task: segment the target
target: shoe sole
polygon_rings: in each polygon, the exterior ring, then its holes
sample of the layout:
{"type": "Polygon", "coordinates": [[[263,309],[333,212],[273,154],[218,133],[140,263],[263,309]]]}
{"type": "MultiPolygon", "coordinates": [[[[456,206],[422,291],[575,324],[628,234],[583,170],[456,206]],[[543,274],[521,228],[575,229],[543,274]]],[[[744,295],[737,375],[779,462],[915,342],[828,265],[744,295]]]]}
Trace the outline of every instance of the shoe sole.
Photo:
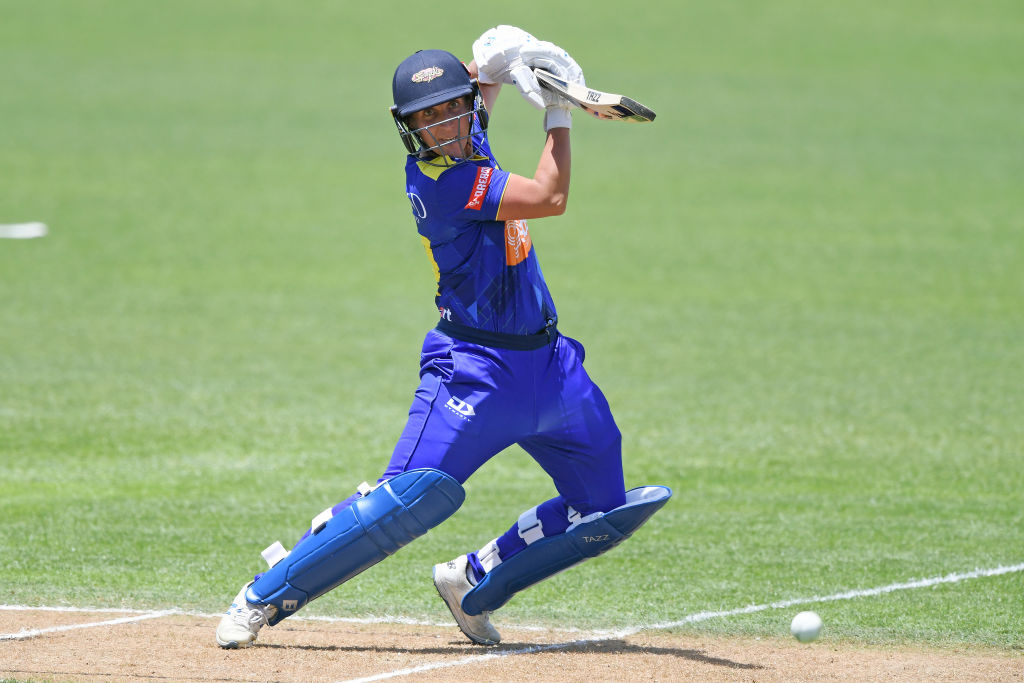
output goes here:
{"type": "Polygon", "coordinates": [[[435,569],[432,574],[434,584],[439,596],[449,610],[463,634],[475,644],[487,646],[499,644],[500,641],[479,637],[468,631],[466,627],[462,624],[459,614],[452,607],[449,598],[454,602],[456,597],[438,585],[438,583],[435,569]]]}
{"type": "Polygon", "coordinates": [[[236,649],[247,648],[253,646],[255,642],[255,638],[248,642],[244,643],[234,640],[225,641],[221,639],[219,635],[215,634],[215,638],[217,645],[224,649],[236,649]]]}

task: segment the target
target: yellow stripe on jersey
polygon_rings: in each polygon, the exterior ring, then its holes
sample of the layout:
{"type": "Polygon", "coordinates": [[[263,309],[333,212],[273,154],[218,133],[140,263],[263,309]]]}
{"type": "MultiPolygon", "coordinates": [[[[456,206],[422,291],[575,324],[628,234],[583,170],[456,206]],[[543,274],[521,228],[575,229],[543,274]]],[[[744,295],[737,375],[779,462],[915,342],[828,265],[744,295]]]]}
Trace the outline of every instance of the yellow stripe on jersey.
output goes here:
{"type": "Polygon", "coordinates": [[[428,161],[420,160],[417,165],[421,173],[435,181],[437,181],[441,173],[448,169],[447,167],[429,163],[428,161]]]}
{"type": "Polygon", "coordinates": [[[429,258],[434,272],[435,280],[438,285],[437,295],[440,295],[439,283],[440,275],[439,267],[433,255],[429,239],[426,237],[421,235],[421,241],[429,258]]]}
{"type": "MultiPolygon", "coordinates": [[[[446,170],[456,165],[457,161],[445,156],[435,157],[430,161],[424,160],[417,161],[417,165],[421,173],[435,181],[437,181],[440,175],[446,170]]],[[[470,161],[486,160],[486,157],[475,155],[470,157],[470,161]]]]}

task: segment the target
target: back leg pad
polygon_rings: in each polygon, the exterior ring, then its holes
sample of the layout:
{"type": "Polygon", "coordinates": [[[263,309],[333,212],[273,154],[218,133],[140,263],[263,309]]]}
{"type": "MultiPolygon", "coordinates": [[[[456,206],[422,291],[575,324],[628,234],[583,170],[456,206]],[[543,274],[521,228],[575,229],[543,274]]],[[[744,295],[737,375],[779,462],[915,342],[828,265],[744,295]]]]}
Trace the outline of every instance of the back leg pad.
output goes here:
{"type": "Polygon", "coordinates": [[[627,538],[668,501],[673,493],[667,486],[646,486],[627,491],[625,504],[591,520],[570,526],[564,533],[535,540],[506,561],[499,561],[462,599],[462,610],[470,615],[477,615],[485,611],[492,611],[502,606],[517,592],[589,558],[602,554],[627,538]]]}

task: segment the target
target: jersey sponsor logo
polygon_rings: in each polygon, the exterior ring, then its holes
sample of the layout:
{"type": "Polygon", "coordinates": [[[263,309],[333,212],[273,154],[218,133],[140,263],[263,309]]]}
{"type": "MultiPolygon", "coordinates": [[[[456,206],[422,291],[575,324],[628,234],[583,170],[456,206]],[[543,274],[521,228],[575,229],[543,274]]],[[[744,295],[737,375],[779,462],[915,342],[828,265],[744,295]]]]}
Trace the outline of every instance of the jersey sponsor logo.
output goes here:
{"type": "Polygon", "coordinates": [[[431,66],[414,73],[411,78],[412,82],[419,83],[424,83],[429,82],[443,75],[444,74],[444,70],[436,66],[431,66]]]}
{"type": "Polygon", "coordinates": [[[411,203],[413,215],[418,222],[427,217],[427,211],[423,201],[417,194],[409,192],[407,195],[411,203]]]}
{"type": "Polygon", "coordinates": [[[493,168],[486,166],[480,166],[478,170],[470,195],[469,200],[464,208],[472,210],[481,210],[483,201],[486,195],[492,176],[493,168]]]}
{"type": "Polygon", "coordinates": [[[450,397],[445,406],[464,419],[467,419],[475,415],[475,410],[473,406],[462,400],[454,397],[450,397]]]}
{"type": "Polygon", "coordinates": [[[527,257],[532,246],[532,242],[526,220],[517,219],[506,221],[505,228],[506,265],[511,266],[517,265],[527,257]]]}

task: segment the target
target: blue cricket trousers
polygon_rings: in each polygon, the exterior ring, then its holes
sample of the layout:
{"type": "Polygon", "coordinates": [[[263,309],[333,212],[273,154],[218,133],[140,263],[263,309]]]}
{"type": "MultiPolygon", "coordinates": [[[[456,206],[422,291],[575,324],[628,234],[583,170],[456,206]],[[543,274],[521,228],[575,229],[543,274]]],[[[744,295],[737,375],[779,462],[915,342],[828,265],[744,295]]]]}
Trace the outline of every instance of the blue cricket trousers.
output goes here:
{"type": "MultiPolygon", "coordinates": [[[[523,448],[552,479],[559,496],[536,507],[545,537],[565,532],[572,512],[586,515],[610,510],[625,503],[621,450],[621,437],[605,397],[583,368],[585,349],[575,339],[559,334],[554,342],[535,350],[508,350],[475,344],[451,338],[435,329],[427,333],[421,355],[420,379],[406,425],[382,479],[386,479],[409,469],[429,467],[445,472],[462,483],[495,454],[516,443],[523,448]]],[[[503,561],[526,546],[515,524],[496,541],[503,561]]]]}
{"type": "MultiPolygon", "coordinates": [[[[493,456],[515,443],[524,448],[552,479],[559,496],[537,505],[530,518],[540,521],[544,537],[564,533],[573,518],[608,511],[625,503],[620,434],[604,395],[583,368],[584,347],[575,340],[559,333],[554,342],[535,350],[507,350],[454,339],[434,329],[426,334],[421,355],[420,379],[405,427],[380,482],[410,469],[431,468],[447,473],[462,483],[493,456]]],[[[502,561],[526,547],[518,520],[495,541],[502,561]]],[[[332,507],[335,514],[350,505],[358,493],[332,507]]],[[[470,561],[479,576],[483,573],[476,553],[470,553],[470,561]]]]}

